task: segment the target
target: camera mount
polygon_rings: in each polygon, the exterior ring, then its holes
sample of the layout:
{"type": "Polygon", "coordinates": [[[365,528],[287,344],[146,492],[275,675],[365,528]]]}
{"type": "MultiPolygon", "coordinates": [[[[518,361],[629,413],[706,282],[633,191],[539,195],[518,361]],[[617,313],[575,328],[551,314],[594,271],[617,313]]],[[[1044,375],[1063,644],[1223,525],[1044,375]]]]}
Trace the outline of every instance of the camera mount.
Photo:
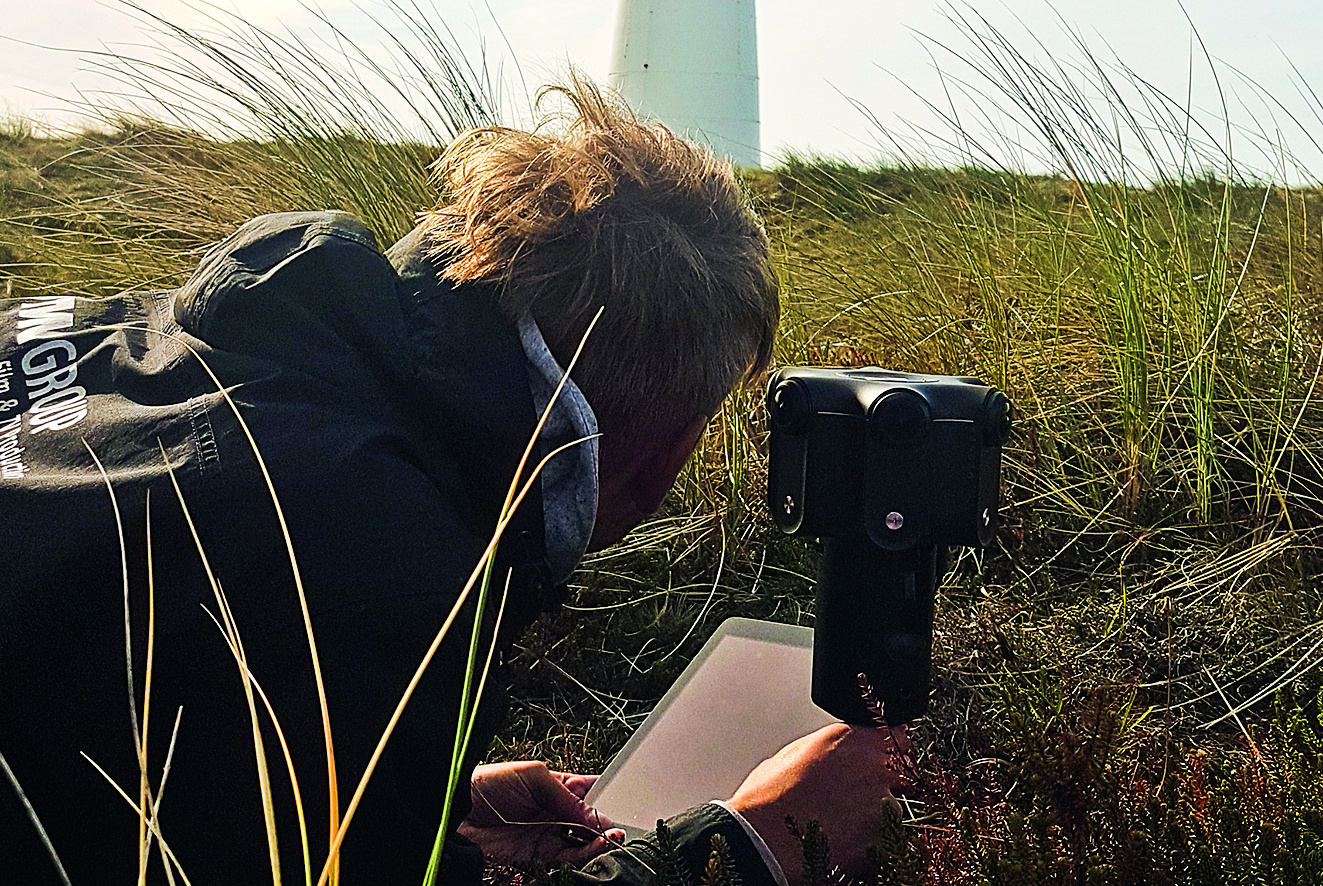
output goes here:
{"type": "Polygon", "coordinates": [[[771,428],[767,501],[776,525],[787,534],[820,539],[822,554],[816,591],[813,679],[813,701],[846,722],[875,723],[881,715],[891,726],[911,721],[928,709],[935,588],[945,569],[949,546],[987,546],[995,535],[1000,479],[1001,448],[1010,430],[1010,403],[1004,394],[974,378],[900,373],[873,367],[841,370],[787,367],[772,375],[766,396],[771,428]]]}

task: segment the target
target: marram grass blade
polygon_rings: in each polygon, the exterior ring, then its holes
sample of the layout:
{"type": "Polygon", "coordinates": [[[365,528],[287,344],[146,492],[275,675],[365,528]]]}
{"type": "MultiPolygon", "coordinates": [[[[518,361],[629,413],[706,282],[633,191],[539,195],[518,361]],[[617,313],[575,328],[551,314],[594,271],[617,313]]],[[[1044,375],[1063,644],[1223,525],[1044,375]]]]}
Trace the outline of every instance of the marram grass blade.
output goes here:
{"type": "Polygon", "coordinates": [[[438,873],[456,791],[460,789],[459,783],[473,728],[477,721],[477,709],[481,701],[491,662],[499,640],[499,633],[508,596],[512,572],[508,570],[484,665],[470,705],[463,704],[469,697],[470,681],[475,661],[493,559],[489,558],[484,574],[475,613],[475,619],[456,733],[456,737],[441,818],[423,881],[424,886],[433,886],[438,873]]]}
{"type": "Polygon", "coordinates": [[[256,676],[244,665],[240,655],[240,651],[231,641],[224,627],[214,614],[204,608],[204,610],[220,632],[235,661],[245,668],[248,679],[262,702],[279,742],[291,785],[300,835],[306,884],[311,884],[311,865],[305,815],[296,770],[284,731],[274,709],[256,676]]]}
{"type": "Polygon", "coordinates": [[[7,780],[23,807],[26,815],[35,829],[42,844],[50,858],[64,886],[71,886],[69,878],[56,850],[31,803],[23,790],[17,777],[9,765],[2,752],[0,752],[0,766],[7,780]]]}
{"type": "MultiPolygon", "coordinates": [[[[334,751],[329,712],[311,618],[291,537],[273,482],[257,443],[242,414],[226,387],[214,373],[203,357],[189,343],[178,337],[165,332],[138,327],[111,326],[106,328],[133,328],[156,333],[172,340],[190,352],[207,374],[234,415],[254,455],[275,511],[291,568],[310,653],[321,715],[327,762],[330,811],[328,821],[332,841],[340,828],[339,802],[334,751]]],[[[271,850],[274,860],[276,836],[264,754],[259,751],[258,767],[271,850]]],[[[224,618],[228,612],[228,605],[211,570],[192,521],[188,518],[189,526],[224,618]]],[[[240,659],[240,666],[245,677],[244,684],[253,724],[255,742],[260,749],[261,740],[252,693],[247,680],[246,659],[240,659]]],[[[162,455],[186,516],[187,510],[172,469],[162,448],[162,455]]],[[[236,626],[226,617],[227,635],[232,636],[234,645],[242,652],[236,626]]],[[[338,861],[332,852],[332,871],[338,869],[338,861]]],[[[279,884],[278,861],[272,874],[279,884]]],[[[300,834],[301,841],[306,844],[306,834],[300,834]]]]}
{"type": "Polygon", "coordinates": [[[280,886],[281,878],[278,843],[270,778],[251,679],[237,626],[230,616],[228,602],[206,554],[164,445],[160,444],[161,455],[215,598],[223,619],[226,638],[237,652],[236,658],[249,715],[258,775],[269,858],[274,886],[280,886]]]}
{"type": "MultiPolygon", "coordinates": [[[[149,819],[154,836],[169,866],[173,867],[187,886],[192,886],[178,859],[161,834],[158,821],[154,812],[153,816],[149,819]]],[[[138,805],[127,793],[122,787],[115,782],[102,766],[85,754],[81,754],[86,761],[94,768],[134,811],[139,817],[143,814],[138,805]]]]}

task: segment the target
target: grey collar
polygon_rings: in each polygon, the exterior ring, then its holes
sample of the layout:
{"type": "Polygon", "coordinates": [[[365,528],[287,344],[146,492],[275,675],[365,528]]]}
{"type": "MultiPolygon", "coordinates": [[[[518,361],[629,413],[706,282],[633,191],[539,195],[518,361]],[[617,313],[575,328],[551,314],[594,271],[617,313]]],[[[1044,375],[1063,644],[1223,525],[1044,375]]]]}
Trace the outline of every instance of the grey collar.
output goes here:
{"type": "MultiPolygon", "coordinates": [[[[557,447],[571,443],[575,444],[554,457],[543,469],[540,477],[544,517],[545,544],[552,582],[558,585],[567,580],[586,553],[595,522],[598,498],[598,432],[595,414],[573,380],[568,379],[547,416],[536,450],[538,461],[557,447]]],[[[550,352],[538,327],[531,317],[525,316],[517,324],[521,345],[527,358],[532,396],[538,417],[545,413],[564,372],[550,352]]]]}

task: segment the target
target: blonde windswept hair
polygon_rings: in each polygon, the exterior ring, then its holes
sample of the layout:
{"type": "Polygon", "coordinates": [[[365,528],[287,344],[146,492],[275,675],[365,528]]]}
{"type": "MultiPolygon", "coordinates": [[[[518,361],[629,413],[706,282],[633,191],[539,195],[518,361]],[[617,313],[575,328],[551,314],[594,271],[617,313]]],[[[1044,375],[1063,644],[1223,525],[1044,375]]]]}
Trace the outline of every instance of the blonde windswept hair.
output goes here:
{"type": "Polygon", "coordinates": [[[713,410],[742,376],[759,372],[769,364],[779,313],[778,289],[764,230],[730,164],[659,125],[637,119],[621,101],[607,96],[575,72],[564,85],[543,90],[563,96],[576,112],[568,118],[553,118],[531,131],[484,127],[464,133],[450,145],[436,165],[446,201],[423,217],[433,257],[445,279],[497,283],[501,308],[511,318],[531,314],[553,353],[564,366],[599,307],[604,310],[573,376],[597,414],[605,440],[629,444],[713,410]]]}

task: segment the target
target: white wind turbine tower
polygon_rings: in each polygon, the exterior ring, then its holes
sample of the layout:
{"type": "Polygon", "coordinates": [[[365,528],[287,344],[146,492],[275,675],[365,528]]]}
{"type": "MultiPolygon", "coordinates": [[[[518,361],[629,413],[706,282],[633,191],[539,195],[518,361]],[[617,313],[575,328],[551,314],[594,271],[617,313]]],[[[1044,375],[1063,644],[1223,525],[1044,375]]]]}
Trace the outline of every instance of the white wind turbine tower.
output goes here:
{"type": "Polygon", "coordinates": [[[755,14],[755,0],[620,0],[608,81],[639,114],[659,120],[673,130],[704,142],[739,166],[760,166],[759,98],[755,14]]]}

